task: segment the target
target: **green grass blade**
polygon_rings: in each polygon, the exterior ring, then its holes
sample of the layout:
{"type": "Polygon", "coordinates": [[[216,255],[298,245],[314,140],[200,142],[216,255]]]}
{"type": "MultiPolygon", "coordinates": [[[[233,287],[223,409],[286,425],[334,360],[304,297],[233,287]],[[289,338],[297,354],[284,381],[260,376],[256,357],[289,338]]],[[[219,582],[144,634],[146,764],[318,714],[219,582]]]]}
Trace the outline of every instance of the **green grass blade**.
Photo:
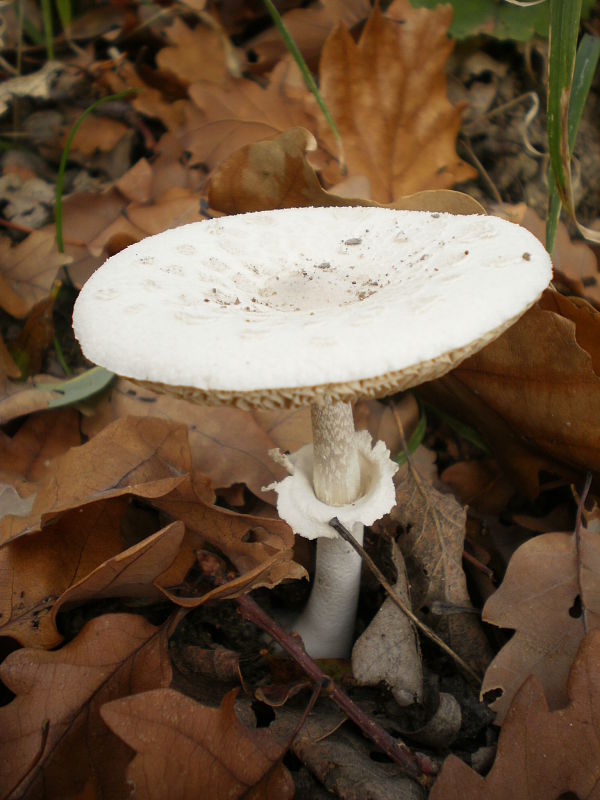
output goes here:
{"type": "Polygon", "coordinates": [[[25,17],[22,20],[22,31],[33,44],[40,47],[44,45],[44,36],[36,27],[29,18],[25,17]]]}
{"type": "Polygon", "coordinates": [[[61,23],[63,31],[68,37],[72,19],[72,13],[71,0],[55,0],[56,7],[61,23]]]}
{"type": "Polygon", "coordinates": [[[278,11],[271,0],[263,0],[265,6],[284,43],[300,70],[307,87],[314,97],[324,117],[334,136],[338,149],[338,159],[342,173],[346,171],[344,148],[342,140],[334,120],[298,47],[286,27],[278,11]]]}
{"type": "Polygon", "coordinates": [[[565,206],[569,206],[568,188],[569,184],[569,167],[570,163],[568,142],[562,131],[567,129],[567,122],[570,92],[573,76],[582,4],[582,0],[550,0],[549,60],[548,83],[547,124],[549,156],[559,196],[565,206]]]}
{"type": "MultiPolygon", "coordinates": [[[[425,435],[427,426],[427,419],[426,414],[421,406],[421,412],[416,426],[407,443],[408,452],[411,456],[420,444],[421,444],[425,435]]],[[[407,459],[406,451],[402,450],[393,456],[393,460],[400,465],[404,464],[407,459]]]]}
{"type": "Polygon", "coordinates": [[[562,205],[560,197],[557,189],[553,171],[550,164],[548,167],[548,198],[545,233],[545,246],[548,252],[551,256],[554,249],[556,236],[562,205]]]}
{"type": "MultiPolygon", "coordinates": [[[[577,132],[600,56],[600,38],[585,34],[582,39],[578,48],[574,66],[572,83],[568,111],[568,154],[570,159],[573,153],[577,132]]],[[[561,200],[557,189],[552,166],[549,166],[548,177],[548,209],[546,223],[546,247],[549,253],[553,252],[561,207],[561,200]]]]}
{"type": "Polygon", "coordinates": [[[577,53],[574,68],[568,115],[568,137],[570,154],[572,154],[578,129],[597,66],[600,55],[600,37],[585,34],[582,38],[577,53]]]}
{"type": "Polygon", "coordinates": [[[423,403],[427,410],[431,412],[450,427],[457,435],[474,446],[486,455],[491,455],[491,451],[478,431],[473,427],[463,422],[450,414],[439,407],[428,402],[423,403]]]}
{"type": "Polygon", "coordinates": [[[50,0],[41,0],[41,8],[45,43],[48,60],[54,60],[54,48],[53,41],[54,37],[52,15],[52,9],[50,0]]]}
{"type": "Polygon", "coordinates": [[[119,93],[101,98],[88,107],[79,117],[74,124],[67,138],[62,154],[56,181],[55,202],[55,232],[58,252],[64,253],[64,247],[62,217],[62,202],[64,178],[68,158],[74,137],[84,120],[100,106],[108,102],[120,100],[138,91],[137,89],[128,89],[119,93]]]}

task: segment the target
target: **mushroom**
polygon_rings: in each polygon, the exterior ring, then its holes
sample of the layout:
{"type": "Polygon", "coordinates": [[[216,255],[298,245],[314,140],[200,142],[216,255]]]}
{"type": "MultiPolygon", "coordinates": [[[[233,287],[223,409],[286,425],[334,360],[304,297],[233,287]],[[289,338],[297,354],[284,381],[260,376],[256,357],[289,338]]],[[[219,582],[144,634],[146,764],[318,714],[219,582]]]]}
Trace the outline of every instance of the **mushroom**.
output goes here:
{"type": "Polygon", "coordinates": [[[525,229],[496,217],[392,210],[368,207],[294,208],[245,214],[194,223],[147,238],[110,258],[85,284],[74,308],[74,330],[87,358],[119,374],[194,402],[265,408],[311,405],[314,443],[289,456],[277,456],[291,474],[274,487],[278,493],[278,511],[296,533],[318,540],[314,586],[307,606],[295,627],[313,657],[346,657],[350,651],[360,579],[360,559],[328,523],[334,515],[362,541],[362,530],[393,508],[395,497],[392,477],[396,468],[382,442],[372,443],[366,431],[355,432],[350,402],[362,397],[381,397],[441,376],[504,332],[536,301],[551,279],[551,261],[541,244],[525,229]]]}

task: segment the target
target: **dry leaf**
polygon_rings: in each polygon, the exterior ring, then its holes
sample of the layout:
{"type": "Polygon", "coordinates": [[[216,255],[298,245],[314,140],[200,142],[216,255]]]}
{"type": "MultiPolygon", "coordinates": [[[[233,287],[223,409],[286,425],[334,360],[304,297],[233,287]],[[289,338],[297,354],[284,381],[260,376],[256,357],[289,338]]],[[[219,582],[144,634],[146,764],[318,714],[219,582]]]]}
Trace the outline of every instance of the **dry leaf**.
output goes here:
{"type": "Polygon", "coordinates": [[[269,435],[276,447],[283,451],[294,452],[304,445],[312,441],[312,434],[311,413],[309,407],[299,407],[294,409],[271,410],[256,410],[252,412],[253,417],[264,431],[269,435]]]}
{"type": "MultiPolygon", "coordinates": [[[[265,89],[255,82],[247,79],[231,80],[222,87],[203,82],[190,86],[189,94],[196,107],[196,113],[191,109],[187,109],[188,119],[182,130],[182,143],[192,155],[192,163],[201,163],[212,169],[241,147],[271,137],[296,126],[314,127],[313,116],[304,108],[309,94],[297,67],[289,56],[280,62],[271,74],[269,83],[265,89]]],[[[320,164],[332,158],[330,151],[320,151],[317,158],[320,164]]]]}
{"type": "Polygon", "coordinates": [[[183,523],[176,521],[102,563],[83,579],[74,583],[59,597],[52,610],[52,618],[55,623],[59,611],[63,610],[63,606],[70,606],[101,598],[115,597],[136,598],[155,600],[161,596],[153,585],[153,580],[167,569],[176,557],[185,532],[183,523]]]}
{"type": "Polygon", "coordinates": [[[54,525],[37,535],[21,537],[0,549],[0,635],[11,636],[23,646],[49,649],[57,646],[62,640],[51,612],[58,598],[71,586],[83,580],[102,563],[120,553],[125,548],[119,529],[127,510],[127,498],[117,498],[110,503],[98,501],[84,510],[68,513],[54,525]]]}
{"type": "Polygon", "coordinates": [[[196,192],[180,186],[168,188],[161,196],[153,198],[152,204],[141,205],[137,203],[132,203],[122,208],[116,220],[104,229],[91,241],[87,243],[92,253],[106,251],[108,256],[118,251],[114,246],[115,240],[121,240],[126,246],[167,229],[202,220],[206,217],[200,210],[200,198],[196,192]]]}
{"type": "Polygon", "coordinates": [[[419,475],[411,460],[395,475],[397,504],[388,517],[407,531],[397,539],[407,564],[413,607],[461,657],[477,670],[483,670],[491,659],[490,649],[479,621],[479,615],[472,607],[462,566],[462,559],[465,530],[466,512],[451,495],[443,495],[419,475]]]}
{"type": "Polygon", "coordinates": [[[283,800],[294,797],[294,786],[291,776],[281,762],[286,748],[277,743],[267,730],[248,730],[240,723],[234,712],[236,691],[227,693],[219,709],[204,706],[173,690],[161,689],[118,700],[104,705],[101,712],[105,723],[137,753],[127,771],[128,780],[135,786],[135,796],[141,800],[196,800],[210,795],[211,800],[233,800],[241,797],[256,800],[283,800]]]}
{"type": "Polygon", "coordinates": [[[155,148],[156,156],[151,165],[145,158],[137,162],[105,193],[78,193],[66,198],[63,207],[63,233],[67,252],[74,259],[68,271],[76,286],[81,286],[105,258],[150,234],[204,218],[200,211],[200,197],[198,185],[202,176],[182,162],[183,148],[172,134],[165,134],[155,148]]]}
{"type": "MultiPolygon", "coordinates": [[[[365,175],[370,181],[372,199],[387,204],[405,195],[425,189],[442,189],[475,177],[475,171],[456,155],[455,142],[463,109],[451,107],[446,95],[445,63],[452,49],[452,42],[446,35],[453,11],[447,5],[432,10],[414,9],[408,0],[395,0],[385,16],[375,6],[357,45],[343,26],[339,26],[329,37],[323,48],[320,64],[320,86],[323,97],[335,121],[343,142],[348,175],[365,175]]],[[[332,136],[322,119],[318,116],[319,136],[335,152],[332,136]]],[[[324,170],[325,179],[329,184],[339,180],[339,174],[324,170]]]]}
{"type": "Polygon", "coordinates": [[[145,158],[141,158],[122,176],[115,182],[115,186],[124,197],[131,202],[145,203],[152,199],[153,168],[145,158]]]}
{"type": "MultiPolygon", "coordinates": [[[[78,154],[88,158],[98,152],[110,153],[130,130],[128,126],[118,120],[108,117],[97,115],[92,115],[85,118],[81,123],[71,145],[71,154],[78,154]]],[[[65,131],[58,145],[62,151],[66,143],[70,131],[65,131]]]]}
{"type": "Polygon", "coordinates": [[[35,231],[19,244],[11,246],[9,239],[3,236],[0,240],[0,308],[15,317],[20,318],[27,316],[36,304],[48,296],[59,268],[70,262],[70,257],[57,251],[53,228],[52,231],[35,231]]]}
{"type": "Polygon", "coordinates": [[[55,625],[55,616],[63,602],[81,602],[90,596],[156,595],[152,580],[164,572],[157,586],[180,605],[186,605],[185,597],[174,596],[168,587],[181,583],[195,560],[195,552],[209,542],[231,561],[242,574],[227,586],[201,598],[193,596],[188,604],[194,606],[215,596],[231,596],[256,586],[274,586],[285,578],[301,578],[306,572],[293,561],[293,533],[282,520],[236,514],[212,505],[213,495],[204,476],[195,475],[194,486],[189,478],[190,460],[186,429],[161,419],[128,417],[114,422],[83,446],[74,448],[55,461],[34,494],[30,494],[31,510],[21,515],[10,513],[0,521],[0,529],[6,546],[0,552],[4,580],[0,598],[4,625],[2,632],[24,643],[45,647],[55,646],[60,640],[55,625]],[[183,545],[181,523],[139,543],[126,552],[121,532],[129,495],[144,498],[186,525],[187,533],[183,545]]]}
{"type": "Polygon", "coordinates": [[[462,416],[476,426],[492,446],[494,455],[512,467],[516,484],[532,495],[536,495],[539,463],[531,471],[527,462],[520,464],[519,448],[533,446],[552,464],[565,463],[577,469],[600,470],[600,378],[598,374],[600,367],[600,314],[583,301],[577,302],[560,296],[548,289],[540,301],[502,336],[462,364],[442,382],[462,407],[462,416]],[[492,416],[486,419],[485,409],[489,409],[492,416]],[[493,418],[499,419],[499,428],[493,418]]]}
{"type": "Polygon", "coordinates": [[[181,19],[175,18],[172,25],[164,31],[171,46],[162,48],[157,55],[156,62],[160,69],[173,73],[184,84],[190,84],[201,80],[210,82],[221,83],[228,78],[223,39],[216,31],[199,24],[192,29],[181,19]]]}
{"type": "MultiPolygon", "coordinates": [[[[104,193],[79,193],[73,194],[66,198],[63,205],[63,235],[66,243],[74,242],[84,245],[90,244],[111,224],[118,218],[125,204],[123,198],[114,187],[104,193]]],[[[123,181],[129,173],[122,177],[123,181]]],[[[95,254],[100,256],[100,251],[95,254]]]]}
{"type": "Polygon", "coordinates": [[[571,663],[585,634],[600,627],[600,535],[581,528],[577,542],[576,534],[551,533],[538,536],[521,545],[511,557],[502,585],[487,601],[482,616],[488,623],[515,630],[515,634],[496,656],[487,670],[481,693],[494,697],[501,695],[490,705],[497,713],[497,723],[502,722],[518,689],[529,675],[535,675],[544,691],[549,707],[554,710],[567,703],[567,680],[571,663]]]}
{"type": "MultiPolygon", "coordinates": [[[[322,189],[314,168],[306,159],[305,152],[316,150],[316,140],[306,128],[296,127],[265,141],[258,141],[235,152],[214,170],[207,184],[208,197],[211,208],[230,214],[273,209],[307,206],[380,206],[377,202],[364,198],[355,198],[333,194],[322,189]]],[[[477,201],[465,194],[448,190],[430,190],[399,198],[385,207],[407,210],[435,211],[462,214],[482,213],[483,209],[477,201]]]]}
{"type": "Polygon", "coordinates": [[[14,382],[5,381],[3,386],[0,380],[0,425],[4,424],[19,417],[35,412],[47,410],[53,402],[63,401],[65,393],[60,386],[71,379],[58,379],[55,375],[43,374],[38,374],[30,377],[25,381],[14,382]]]}
{"type": "Polygon", "coordinates": [[[53,310],[57,292],[53,289],[51,294],[40,301],[35,305],[29,314],[22,329],[12,345],[13,352],[18,359],[23,377],[41,372],[44,356],[53,342],[54,332],[53,310]]]}
{"type": "Polygon", "coordinates": [[[170,566],[177,555],[184,533],[183,523],[175,522],[126,549],[126,545],[122,531],[128,515],[128,502],[126,498],[117,498],[109,502],[99,502],[73,513],[68,513],[48,530],[33,536],[22,537],[0,549],[0,636],[10,636],[24,646],[49,649],[57,646],[63,638],[57,629],[56,617],[65,604],[73,605],[104,597],[142,598],[149,601],[159,600],[162,594],[153,586],[153,580],[170,566]]]}
{"type": "Polygon", "coordinates": [[[385,403],[370,399],[360,400],[353,405],[353,413],[356,430],[367,429],[375,441],[384,441],[392,456],[403,451],[403,436],[408,443],[418,423],[420,412],[418,404],[413,394],[406,393],[393,398],[388,398],[385,403]]]}
{"type": "MultiPolygon", "coordinates": [[[[398,704],[404,706],[422,701],[423,685],[423,674],[417,635],[413,624],[391,599],[387,597],[380,609],[356,642],[352,650],[352,673],[360,685],[375,686],[382,683],[391,688],[392,694],[398,704]]],[[[396,594],[410,607],[409,588],[404,561],[397,545],[393,543],[392,557],[397,573],[397,580],[393,587],[396,594]]]]}
{"type": "MultiPolygon", "coordinates": [[[[191,468],[186,428],[151,418],[140,419],[129,418],[114,423],[85,445],[73,448],[55,462],[54,468],[41,485],[36,495],[31,514],[26,517],[7,516],[0,521],[0,541],[4,544],[26,534],[30,534],[40,530],[68,510],[79,508],[96,501],[126,494],[135,494],[149,498],[165,494],[181,483],[191,468]]],[[[209,490],[206,497],[213,497],[209,490]]]]}
{"type": "Polygon", "coordinates": [[[6,345],[2,336],[0,334],[0,374],[1,378],[7,377],[9,378],[18,379],[21,375],[21,371],[14,361],[6,345]]]}
{"type": "MultiPolygon", "coordinates": [[[[114,420],[127,416],[154,416],[187,426],[194,474],[199,473],[208,476],[216,490],[243,482],[256,496],[275,502],[274,492],[261,492],[263,487],[284,477],[286,473],[267,453],[271,448],[296,449],[301,445],[291,448],[289,442],[293,434],[288,425],[285,443],[264,431],[265,418],[257,412],[244,411],[231,407],[209,407],[187,402],[166,394],[159,395],[120,378],[96,407],[94,415],[83,421],[83,432],[92,437],[114,420]]],[[[303,438],[302,445],[311,440],[310,414],[305,409],[303,414],[294,411],[295,429],[303,427],[307,438],[303,438]],[[300,422],[301,417],[308,425],[300,422]]],[[[265,412],[272,424],[281,429],[281,413],[265,412]]]]}
{"type": "Polygon", "coordinates": [[[444,470],[440,477],[442,483],[451,488],[452,492],[462,504],[474,509],[480,514],[491,514],[498,515],[507,508],[509,502],[515,492],[515,486],[504,473],[497,461],[490,458],[456,462],[444,470]]]}
{"type": "Polygon", "coordinates": [[[550,711],[541,685],[536,677],[530,677],[521,688],[514,699],[500,734],[495,764],[485,780],[453,755],[448,758],[430,795],[430,800],[546,800],[557,798],[577,797],[581,800],[598,800],[600,784],[600,632],[589,633],[581,645],[570,672],[568,689],[569,703],[564,709],[550,711]]]}
{"type": "MultiPolygon", "coordinates": [[[[346,800],[423,800],[424,794],[422,787],[404,774],[400,766],[377,757],[370,742],[351,726],[344,724],[345,718],[338,710],[329,706],[311,714],[294,737],[291,747],[293,753],[318,779],[330,795],[346,800]]],[[[287,705],[276,710],[276,718],[268,728],[280,739],[286,739],[294,732],[302,713],[290,709],[287,705]]]]}
{"type": "Polygon", "coordinates": [[[65,67],[61,62],[48,60],[42,68],[32,73],[4,80],[0,88],[0,116],[7,112],[16,97],[49,100],[52,95],[52,88],[57,84],[57,78],[65,72],[65,67]]]}
{"type": "Polygon", "coordinates": [[[186,109],[191,105],[188,100],[179,99],[175,100],[166,99],[160,90],[145,83],[140,76],[135,65],[128,61],[120,62],[118,70],[111,69],[103,76],[111,93],[116,93],[133,89],[139,90],[130,102],[132,106],[139,114],[160,120],[167,130],[173,131],[179,129],[186,119],[186,109]]]}
{"type": "Polygon", "coordinates": [[[217,644],[209,649],[196,645],[174,645],[171,649],[171,655],[178,670],[190,674],[193,680],[199,676],[221,683],[232,682],[238,683],[240,677],[240,654],[217,644]]]}
{"type": "Polygon", "coordinates": [[[78,428],[78,413],[73,409],[59,409],[50,414],[32,415],[26,419],[12,438],[0,431],[0,481],[11,483],[22,495],[36,493],[37,485],[52,468],[52,460],[80,443],[80,434],[78,428]]]}
{"type": "MultiPolygon", "coordinates": [[[[345,27],[350,28],[365,19],[370,12],[371,6],[368,0],[321,0],[308,7],[293,9],[282,15],[283,21],[289,33],[307,62],[312,65],[317,60],[324,42],[331,31],[338,23],[342,23],[345,27]]],[[[280,33],[274,27],[270,27],[243,45],[247,53],[252,54],[252,60],[247,67],[253,72],[263,72],[276,64],[288,52],[280,33]]]]}
{"type": "Polygon", "coordinates": [[[93,788],[92,796],[124,800],[131,795],[125,779],[125,768],[132,754],[107,729],[99,715],[100,706],[120,697],[169,685],[171,677],[165,630],[156,628],[139,616],[118,614],[101,616],[89,622],[72,642],[54,653],[24,648],[9,655],[0,668],[0,677],[17,698],[0,709],[0,792],[1,796],[60,798],[73,797],[90,782],[93,788]]]}
{"type": "Polygon", "coordinates": [[[229,214],[273,209],[311,206],[352,205],[352,200],[338,198],[322,189],[316,174],[304,156],[306,150],[316,150],[316,140],[307,129],[299,127],[289,129],[270,140],[254,142],[236,151],[213,172],[207,186],[209,206],[229,214]]]}
{"type": "Polygon", "coordinates": [[[188,608],[196,607],[210,600],[230,598],[262,586],[272,588],[285,579],[297,579],[306,577],[305,569],[292,560],[294,539],[292,531],[287,524],[278,518],[238,514],[202,501],[196,497],[189,483],[183,483],[169,496],[154,499],[153,504],[176,519],[182,520],[186,527],[186,536],[176,562],[154,582],[171,601],[188,608]],[[207,543],[227,557],[240,574],[223,585],[201,594],[184,586],[179,588],[188,572],[195,564],[197,551],[203,549],[207,543]]]}

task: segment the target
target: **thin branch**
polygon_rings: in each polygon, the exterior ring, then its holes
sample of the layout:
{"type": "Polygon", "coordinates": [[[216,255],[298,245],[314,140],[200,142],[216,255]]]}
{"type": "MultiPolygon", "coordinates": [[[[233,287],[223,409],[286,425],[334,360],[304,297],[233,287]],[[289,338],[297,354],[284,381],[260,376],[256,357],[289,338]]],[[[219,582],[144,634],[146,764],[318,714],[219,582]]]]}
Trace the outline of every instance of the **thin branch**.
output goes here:
{"type": "Polygon", "coordinates": [[[322,686],[321,690],[360,728],[362,732],[411,777],[424,786],[430,786],[437,767],[427,757],[412,752],[404,743],[393,737],[353,702],[319,667],[306,652],[300,638],[287,633],[246,594],[235,598],[242,616],[259,627],[277,642],[299,665],[310,678],[322,686]]]}
{"type": "Polygon", "coordinates": [[[468,155],[484,180],[487,184],[490,191],[495,201],[499,204],[503,204],[502,198],[495,184],[487,171],[473,150],[470,141],[466,135],[464,135],[459,139],[467,151],[468,155]]]}

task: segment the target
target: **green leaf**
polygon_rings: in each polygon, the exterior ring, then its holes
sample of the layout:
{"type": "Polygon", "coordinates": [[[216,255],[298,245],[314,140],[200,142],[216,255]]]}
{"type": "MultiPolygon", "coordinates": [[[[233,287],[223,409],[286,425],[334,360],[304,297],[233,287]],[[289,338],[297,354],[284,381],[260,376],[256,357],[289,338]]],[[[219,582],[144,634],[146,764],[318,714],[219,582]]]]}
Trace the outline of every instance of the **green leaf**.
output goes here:
{"type": "Polygon", "coordinates": [[[106,388],[115,377],[113,373],[101,367],[95,367],[80,375],[66,381],[54,384],[48,383],[39,384],[38,388],[44,392],[50,391],[58,394],[59,396],[49,401],[47,408],[58,408],[84,400],[106,388]]]}
{"type": "MultiPolygon", "coordinates": [[[[512,5],[504,0],[409,0],[414,7],[434,8],[443,2],[450,2],[454,11],[450,33],[456,40],[482,34],[501,39],[508,39],[518,41],[528,41],[534,36],[547,38],[549,23],[549,1],[529,7],[512,5]]],[[[594,0],[583,0],[583,15],[588,15],[594,4],[594,0]]],[[[568,5],[573,0],[562,0],[568,5]]]]}
{"type": "Polygon", "coordinates": [[[54,51],[53,38],[54,40],[52,13],[52,8],[49,0],[41,0],[41,5],[43,25],[47,57],[51,62],[54,58],[54,51]]]}

